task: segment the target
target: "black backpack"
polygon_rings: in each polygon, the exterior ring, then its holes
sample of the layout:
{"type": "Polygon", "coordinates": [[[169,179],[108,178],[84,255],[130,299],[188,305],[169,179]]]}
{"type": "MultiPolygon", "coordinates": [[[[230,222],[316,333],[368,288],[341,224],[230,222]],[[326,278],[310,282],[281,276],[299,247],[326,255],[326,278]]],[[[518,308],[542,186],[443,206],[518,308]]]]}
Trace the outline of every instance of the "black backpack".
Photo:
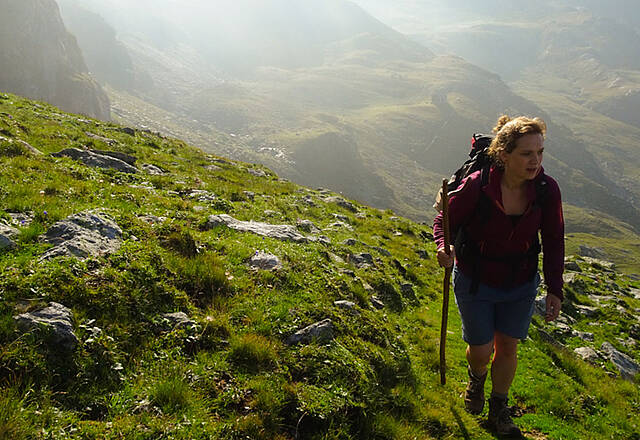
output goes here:
{"type": "MultiPolygon", "coordinates": [[[[488,148],[493,140],[493,136],[478,133],[474,133],[471,140],[471,149],[469,153],[469,158],[450,178],[447,184],[448,193],[450,194],[458,188],[461,184],[463,179],[475,172],[484,168],[488,169],[491,165],[491,159],[487,153],[488,148]]],[[[442,187],[437,195],[433,206],[438,212],[442,210],[442,187]]]]}

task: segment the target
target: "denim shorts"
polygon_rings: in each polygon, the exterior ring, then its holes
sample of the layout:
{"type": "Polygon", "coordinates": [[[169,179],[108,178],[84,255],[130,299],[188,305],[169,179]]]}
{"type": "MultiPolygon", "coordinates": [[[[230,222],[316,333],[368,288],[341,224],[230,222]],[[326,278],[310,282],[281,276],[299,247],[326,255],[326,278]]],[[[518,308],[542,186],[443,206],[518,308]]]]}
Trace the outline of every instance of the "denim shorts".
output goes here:
{"type": "Polygon", "coordinates": [[[538,272],[532,280],[521,285],[508,289],[496,288],[480,283],[477,291],[473,294],[469,292],[472,280],[455,267],[453,273],[455,298],[462,321],[463,339],[470,345],[483,345],[493,341],[495,330],[517,339],[524,339],[527,335],[533,313],[536,294],[541,279],[538,272]]]}

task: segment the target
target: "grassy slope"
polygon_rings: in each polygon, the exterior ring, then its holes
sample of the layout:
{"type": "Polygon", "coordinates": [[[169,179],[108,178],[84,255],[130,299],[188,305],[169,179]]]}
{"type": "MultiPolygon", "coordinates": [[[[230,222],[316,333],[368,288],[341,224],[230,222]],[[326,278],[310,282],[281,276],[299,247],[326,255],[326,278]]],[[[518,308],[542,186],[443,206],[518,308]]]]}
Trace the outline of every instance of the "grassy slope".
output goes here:
{"type": "MultiPolygon", "coordinates": [[[[270,172],[263,179],[249,174],[242,163],[219,164],[218,172],[204,169],[214,158],[181,142],[138,131],[133,137],[118,131],[116,125],[83,119],[10,95],[0,95],[0,127],[5,137],[23,139],[47,154],[71,146],[108,147],[86,136],[87,130],[119,141],[113,149],[137,155],[139,163],[153,163],[171,172],[166,176],[129,175],[89,168],[69,160],[30,156],[14,143],[0,142],[0,216],[31,210],[35,216],[34,223],[21,229],[17,249],[0,254],[0,384],[0,436],[13,439],[166,438],[325,438],[493,438],[479,419],[465,414],[459,396],[464,387],[465,364],[457,314],[451,301],[447,386],[438,385],[439,293],[442,273],[433,259],[420,260],[416,250],[435,251],[433,243],[422,236],[429,228],[378,210],[358,205],[363,217],[321,200],[318,193],[279,179],[270,172]],[[80,262],[69,258],[39,263],[38,257],[46,247],[36,239],[48,226],[74,212],[101,207],[124,229],[125,241],[120,251],[108,257],[80,262]],[[291,224],[299,218],[309,219],[322,229],[334,221],[333,212],[347,216],[355,231],[324,229],[333,244],[291,244],[221,228],[206,232],[200,226],[209,214],[224,212],[239,218],[291,224]],[[18,335],[11,316],[34,307],[56,300],[72,308],[80,345],[72,355],[61,353],[32,335],[18,335]],[[337,336],[331,343],[289,347],[282,341],[298,329],[324,318],[332,318],[337,336]],[[246,259],[261,248],[281,257],[284,268],[274,273],[250,271],[246,259]],[[170,331],[162,328],[160,314],[179,310],[187,312],[199,325],[170,331]],[[362,270],[334,258],[368,250],[376,259],[376,267],[362,270]],[[221,199],[211,205],[179,197],[178,191],[206,188],[221,199]],[[357,243],[353,249],[340,243],[349,237],[391,251],[392,258],[357,243]],[[367,284],[388,304],[383,311],[372,309],[367,284]],[[338,298],[355,301],[357,313],[347,312],[332,305],[338,298]],[[153,227],[137,217],[148,213],[168,218],[153,227]],[[412,282],[417,298],[400,295],[400,283],[412,282]],[[299,200],[306,195],[312,195],[317,207],[309,207],[299,200]],[[257,195],[253,203],[242,194],[248,189],[257,195]],[[407,270],[402,276],[394,259],[407,270]]],[[[536,319],[531,339],[522,345],[520,371],[512,392],[522,415],[520,422],[531,438],[639,438],[640,426],[627,416],[640,410],[639,386],[616,379],[541,340],[537,329],[548,327],[536,319]]],[[[628,321],[607,310],[606,319],[617,319],[625,325],[593,327],[598,341],[630,331],[628,321]]],[[[624,289],[630,282],[619,275],[615,281],[624,289]]],[[[582,265],[599,279],[611,277],[582,265]]],[[[584,278],[597,291],[600,281],[584,278]]],[[[639,307],[638,301],[626,299],[630,306],[639,307]]]]}

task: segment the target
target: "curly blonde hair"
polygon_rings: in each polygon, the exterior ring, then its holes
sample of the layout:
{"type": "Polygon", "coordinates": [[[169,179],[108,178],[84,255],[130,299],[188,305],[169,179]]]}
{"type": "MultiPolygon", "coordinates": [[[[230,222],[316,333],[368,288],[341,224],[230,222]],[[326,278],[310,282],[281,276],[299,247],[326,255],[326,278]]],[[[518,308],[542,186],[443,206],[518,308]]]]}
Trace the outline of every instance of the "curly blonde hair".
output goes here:
{"type": "Polygon", "coordinates": [[[539,118],[531,118],[524,116],[513,118],[507,115],[502,115],[498,120],[496,125],[492,130],[495,136],[488,150],[488,154],[496,165],[502,167],[503,165],[498,155],[503,151],[510,153],[516,148],[516,141],[525,135],[530,134],[541,134],[544,138],[547,128],[545,122],[539,118]]]}

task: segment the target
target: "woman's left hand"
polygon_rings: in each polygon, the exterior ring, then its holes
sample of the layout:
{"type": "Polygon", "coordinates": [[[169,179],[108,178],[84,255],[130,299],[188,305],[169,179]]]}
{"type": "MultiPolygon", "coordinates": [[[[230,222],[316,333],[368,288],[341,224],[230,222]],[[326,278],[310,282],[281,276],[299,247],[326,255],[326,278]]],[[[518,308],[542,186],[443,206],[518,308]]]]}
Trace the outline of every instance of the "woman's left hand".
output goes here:
{"type": "Polygon", "coordinates": [[[546,297],[546,310],[545,321],[548,322],[554,321],[559,315],[561,309],[562,301],[559,297],[549,293],[546,297]]]}

